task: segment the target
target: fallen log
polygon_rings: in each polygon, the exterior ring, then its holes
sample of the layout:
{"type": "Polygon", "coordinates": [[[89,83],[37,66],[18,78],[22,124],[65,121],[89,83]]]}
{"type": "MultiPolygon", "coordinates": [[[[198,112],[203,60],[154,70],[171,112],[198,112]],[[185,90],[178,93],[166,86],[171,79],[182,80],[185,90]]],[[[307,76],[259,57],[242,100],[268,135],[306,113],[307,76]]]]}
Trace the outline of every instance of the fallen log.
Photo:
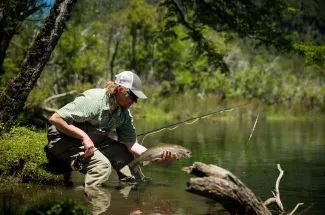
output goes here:
{"type": "Polygon", "coordinates": [[[187,184],[187,191],[201,195],[217,201],[221,203],[226,210],[233,214],[243,214],[255,215],[259,214],[264,215],[272,215],[269,211],[250,189],[245,186],[239,179],[230,172],[224,169],[214,165],[209,165],[199,162],[195,162],[192,166],[183,168],[183,170],[197,176],[201,178],[191,178],[187,184]]]}
{"type": "MultiPolygon", "coordinates": [[[[278,163],[278,167],[280,174],[276,182],[276,189],[273,193],[274,197],[269,199],[263,203],[262,201],[258,199],[254,193],[242,182],[234,175],[230,172],[220,167],[213,165],[209,165],[199,162],[195,162],[189,167],[184,167],[183,171],[194,175],[200,178],[192,178],[188,181],[186,191],[210,198],[211,199],[220,202],[226,210],[230,212],[230,214],[247,215],[271,215],[271,213],[268,209],[267,206],[271,204],[276,204],[279,211],[282,212],[284,211],[280,198],[279,186],[280,180],[283,175],[283,172],[278,163]]],[[[295,209],[289,215],[293,214],[299,206],[304,203],[298,203],[295,209]]]]}

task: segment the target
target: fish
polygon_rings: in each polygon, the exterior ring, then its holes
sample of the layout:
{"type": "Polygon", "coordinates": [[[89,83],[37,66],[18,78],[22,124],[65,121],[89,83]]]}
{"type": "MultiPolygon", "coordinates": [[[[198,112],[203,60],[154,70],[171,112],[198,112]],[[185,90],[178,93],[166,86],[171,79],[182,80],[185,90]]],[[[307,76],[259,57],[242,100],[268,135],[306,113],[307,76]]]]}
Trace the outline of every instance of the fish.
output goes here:
{"type": "Polygon", "coordinates": [[[181,158],[190,158],[192,153],[190,150],[182,146],[175,144],[159,144],[143,152],[140,156],[136,158],[127,165],[132,168],[133,167],[139,165],[141,162],[143,166],[147,165],[150,161],[154,161],[160,159],[164,151],[168,150],[171,151],[172,155],[176,154],[176,158],[177,160],[181,158]]]}

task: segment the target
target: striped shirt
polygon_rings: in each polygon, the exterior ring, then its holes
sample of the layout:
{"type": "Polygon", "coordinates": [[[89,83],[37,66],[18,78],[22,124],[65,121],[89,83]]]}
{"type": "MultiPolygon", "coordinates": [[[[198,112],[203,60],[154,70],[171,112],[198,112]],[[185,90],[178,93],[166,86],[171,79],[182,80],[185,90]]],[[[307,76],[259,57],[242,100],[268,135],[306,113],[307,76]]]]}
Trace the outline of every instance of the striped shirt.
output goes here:
{"type": "Polygon", "coordinates": [[[110,104],[114,98],[108,96],[106,89],[101,89],[91,89],[84,92],[78,95],[75,100],[69,103],[57,111],[57,114],[62,118],[69,124],[71,124],[74,122],[80,123],[84,122],[88,122],[95,126],[98,131],[103,132],[109,132],[115,129],[119,138],[119,141],[124,142],[136,142],[136,133],[135,128],[133,124],[133,117],[128,109],[122,109],[119,107],[112,112],[110,109],[110,104]]]}

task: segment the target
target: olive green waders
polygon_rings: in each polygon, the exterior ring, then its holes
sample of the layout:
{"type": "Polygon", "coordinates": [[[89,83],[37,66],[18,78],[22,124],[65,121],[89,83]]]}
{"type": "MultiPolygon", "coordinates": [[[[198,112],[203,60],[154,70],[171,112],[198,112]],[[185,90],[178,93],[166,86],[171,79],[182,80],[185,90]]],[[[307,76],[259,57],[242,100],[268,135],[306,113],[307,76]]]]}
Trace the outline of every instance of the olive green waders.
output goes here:
{"type": "MultiPolygon", "coordinates": [[[[109,137],[107,132],[102,132],[98,130],[92,125],[88,123],[73,124],[87,133],[93,142],[96,148],[106,145],[105,148],[95,151],[93,155],[85,158],[82,160],[83,168],[80,172],[85,173],[85,186],[96,186],[105,183],[111,174],[112,166],[117,173],[121,181],[125,180],[139,178],[138,174],[135,174],[133,169],[128,168],[127,164],[134,159],[134,157],[124,144],[109,137]],[[120,170],[124,167],[122,173],[120,170]]],[[[70,164],[70,156],[71,156],[84,151],[82,144],[80,139],[77,139],[64,134],[56,129],[56,127],[52,125],[48,130],[48,151],[51,155],[60,160],[70,164]]]]}

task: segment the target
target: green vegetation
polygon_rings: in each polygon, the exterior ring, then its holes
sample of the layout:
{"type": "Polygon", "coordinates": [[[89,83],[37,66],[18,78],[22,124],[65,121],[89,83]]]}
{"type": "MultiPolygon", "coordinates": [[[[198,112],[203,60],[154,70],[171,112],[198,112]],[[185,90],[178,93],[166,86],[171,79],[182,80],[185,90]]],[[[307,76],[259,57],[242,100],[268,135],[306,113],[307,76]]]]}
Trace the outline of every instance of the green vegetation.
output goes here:
{"type": "MultiPolygon", "coordinates": [[[[63,170],[56,173],[54,167],[49,166],[44,147],[47,143],[46,134],[46,130],[36,130],[32,128],[20,127],[14,127],[9,132],[0,137],[0,179],[4,181],[8,179],[12,181],[51,184],[64,182],[63,170]]],[[[248,103],[244,100],[234,102],[222,101],[217,96],[210,96],[202,98],[190,95],[172,97],[168,100],[164,100],[154,99],[139,103],[132,107],[131,111],[133,114],[136,122],[142,118],[147,118],[153,121],[157,120],[172,123],[192,118],[234,106],[248,103]]],[[[224,113],[220,113],[209,116],[208,120],[230,120],[253,119],[259,114],[261,118],[265,118],[273,120],[288,118],[300,120],[307,118],[320,118],[319,114],[312,112],[301,111],[299,108],[290,110],[286,107],[281,105],[265,106],[257,101],[250,101],[249,104],[224,113]]]]}
{"type": "Polygon", "coordinates": [[[32,215],[36,214],[41,215],[60,215],[64,214],[75,215],[83,215],[90,214],[88,210],[82,203],[70,200],[65,201],[61,201],[58,200],[54,201],[43,202],[39,205],[35,206],[30,209],[26,211],[25,215],[32,215]]]}
{"type": "MultiPolygon", "coordinates": [[[[292,0],[280,0],[268,5],[268,1],[252,1],[252,4],[240,0],[224,1],[208,1],[185,1],[165,0],[158,6],[159,1],[129,0],[90,1],[79,0],[72,10],[72,17],[36,83],[21,83],[14,86],[15,95],[28,95],[28,99],[19,103],[25,105],[22,112],[0,102],[2,119],[6,119],[7,113],[18,116],[17,125],[22,126],[35,126],[42,129],[46,128],[46,119],[51,113],[50,108],[57,109],[73,99],[75,94],[50,100],[51,96],[67,93],[73,90],[79,92],[94,87],[103,87],[106,81],[114,79],[114,75],[124,70],[134,70],[142,79],[145,92],[150,99],[138,103],[131,109],[135,118],[140,117],[172,119],[186,119],[244,103],[253,103],[247,110],[248,117],[255,116],[257,112],[274,119],[285,117],[301,118],[318,116],[325,111],[324,40],[325,32],[324,5],[315,0],[307,0],[302,4],[292,0]],[[25,84],[29,86],[24,90],[18,88],[25,84]]],[[[44,133],[24,128],[15,127],[0,138],[0,176],[13,175],[21,181],[53,182],[61,180],[60,176],[53,175],[41,167],[47,161],[43,149],[47,141],[44,133]]],[[[7,51],[0,58],[0,88],[2,92],[10,81],[20,72],[20,63],[26,55],[26,51],[37,34],[43,21],[33,21],[29,18],[40,19],[48,15],[47,5],[50,1],[36,1],[30,0],[32,7],[18,7],[18,1],[12,0],[0,6],[10,12],[1,22],[11,27],[10,38],[6,38],[1,34],[1,41],[7,40],[8,46],[1,49],[7,51]],[[18,9],[33,10],[27,15],[18,9]],[[22,17],[14,17],[18,13],[22,17]]],[[[8,96],[12,101],[25,100],[21,97],[13,98],[3,92],[0,96],[5,101],[8,96]]],[[[243,117],[243,111],[234,110],[233,118],[243,117]]],[[[0,131],[5,128],[1,124],[0,131]]],[[[5,32],[0,27],[0,33],[5,32]]]]}
{"type": "Polygon", "coordinates": [[[0,140],[0,179],[5,180],[9,179],[20,182],[43,183],[63,183],[63,174],[53,174],[45,169],[47,169],[46,165],[48,162],[44,151],[44,147],[47,143],[46,135],[45,131],[37,131],[33,129],[29,129],[24,127],[13,127],[10,131],[2,136],[0,140]]]}
{"type": "MultiPolygon", "coordinates": [[[[114,79],[115,74],[124,70],[133,70],[140,75],[150,99],[158,97],[159,103],[163,99],[173,98],[183,95],[197,95],[201,98],[211,96],[223,100],[235,101],[240,100],[256,100],[268,106],[281,106],[284,111],[295,109],[302,111],[323,113],[325,109],[324,58],[324,26],[323,6],[320,2],[313,0],[306,1],[302,4],[289,0],[273,2],[270,6],[266,1],[252,1],[252,5],[240,0],[222,1],[222,8],[219,1],[211,1],[207,5],[202,2],[186,1],[165,0],[158,6],[159,1],[131,0],[90,2],[85,0],[79,0],[73,8],[71,19],[67,26],[40,77],[25,103],[25,109],[18,118],[23,125],[34,124],[42,126],[41,120],[45,114],[42,106],[45,100],[51,96],[76,90],[80,92],[91,87],[102,87],[107,80],[114,79]],[[259,13],[265,14],[259,17],[259,13]]],[[[10,41],[1,70],[0,89],[5,89],[8,82],[18,74],[21,61],[42,23],[24,19],[18,27],[16,34],[10,41]]],[[[45,105],[51,108],[58,108],[70,101],[71,96],[51,101],[45,105]]],[[[38,10],[37,18],[47,15],[46,10],[38,10]]]]}

